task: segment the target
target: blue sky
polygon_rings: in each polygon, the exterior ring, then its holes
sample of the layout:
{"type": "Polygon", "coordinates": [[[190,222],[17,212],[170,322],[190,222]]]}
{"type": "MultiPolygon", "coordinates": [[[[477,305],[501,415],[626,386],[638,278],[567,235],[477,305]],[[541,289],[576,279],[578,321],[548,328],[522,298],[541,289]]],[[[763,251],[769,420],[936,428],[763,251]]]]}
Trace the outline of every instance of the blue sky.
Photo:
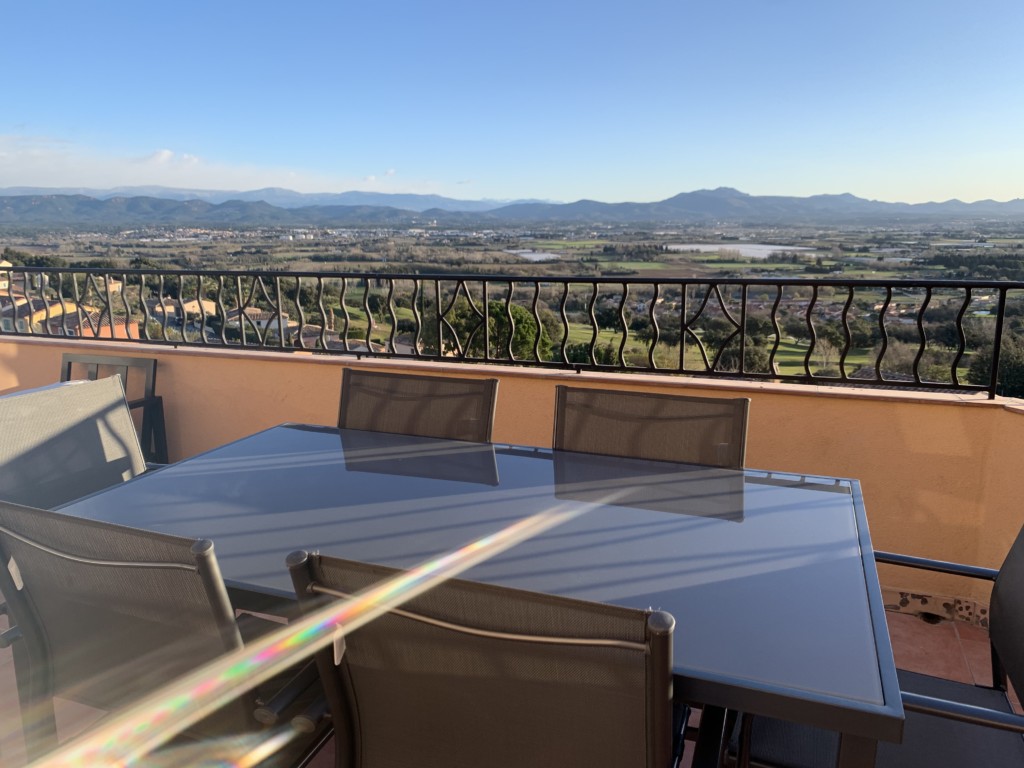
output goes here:
{"type": "Polygon", "coordinates": [[[841,3],[822,0],[556,0],[303,2],[33,0],[6,3],[0,13],[0,187],[149,185],[240,190],[276,185],[306,192],[373,191],[434,193],[461,198],[650,201],[701,188],[730,186],[752,194],[804,195],[847,192],[887,202],[1024,197],[1024,3],[1019,0],[861,0],[841,3]]]}

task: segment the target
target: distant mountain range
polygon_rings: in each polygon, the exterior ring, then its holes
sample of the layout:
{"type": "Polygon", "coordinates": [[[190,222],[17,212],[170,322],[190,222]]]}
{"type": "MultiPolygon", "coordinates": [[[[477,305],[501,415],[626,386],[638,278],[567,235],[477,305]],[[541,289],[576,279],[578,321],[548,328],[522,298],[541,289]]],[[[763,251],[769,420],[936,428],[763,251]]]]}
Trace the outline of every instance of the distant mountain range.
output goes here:
{"type": "Polygon", "coordinates": [[[354,226],[397,227],[435,225],[452,227],[523,226],[564,224],[621,225],[724,224],[769,225],[922,224],[956,220],[1024,220],[1024,199],[1001,202],[989,200],[967,203],[956,200],[918,204],[894,203],[868,200],[848,194],[803,197],[753,196],[728,187],[684,193],[655,203],[603,203],[586,199],[566,204],[537,201],[464,201],[436,196],[353,192],[308,195],[283,189],[269,189],[246,192],[224,192],[136,187],[112,190],[0,188],[0,226],[7,228],[94,228],[156,226],[236,227],[335,227],[354,226]]]}
{"type": "Polygon", "coordinates": [[[107,189],[19,187],[0,188],[0,196],[82,195],[105,201],[117,197],[149,197],[168,200],[187,201],[199,200],[218,205],[229,201],[264,202],[276,207],[288,209],[315,206],[380,206],[420,212],[430,209],[472,212],[491,210],[512,204],[546,202],[538,200],[461,200],[435,195],[411,194],[395,194],[353,191],[338,193],[301,193],[282,188],[269,188],[247,191],[180,189],[155,186],[135,186],[107,189]]]}

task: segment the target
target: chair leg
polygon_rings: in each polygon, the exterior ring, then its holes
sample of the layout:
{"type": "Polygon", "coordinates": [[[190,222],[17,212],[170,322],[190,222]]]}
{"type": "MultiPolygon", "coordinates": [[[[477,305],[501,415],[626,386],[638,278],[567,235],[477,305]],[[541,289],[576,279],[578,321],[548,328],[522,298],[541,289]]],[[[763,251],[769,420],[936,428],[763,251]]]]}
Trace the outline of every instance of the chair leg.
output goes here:
{"type": "Polygon", "coordinates": [[[723,748],[724,724],[726,712],[723,708],[705,706],[702,710],[699,730],[694,752],[693,764],[694,768],[718,768],[722,758],[723,748]]]}
{"type": "Polygon", "coordinates": [[[750,763],[751,739],[753,723],[753,716],[748,713],[743,713],[740,722],[740,731],[738,748],[737,753],[737,768],[750,768],[750,763]]]}
{"type": "Polygon", "coordinates": [[[158,463],[166,464],[169,460],[168,455],[166,429],[162,398],[157,398],[157,403],[153,410],[155,415],[153,427],[154,459],[158,463]]]}
{"type": "Polygon", "coordinates": [[[673,751],[672,768],[677,768],[681,763],[685,748],[685,740],[687,725],[690,714],[690,710],[688,706],[680,702],[674,702],[673,707],[673,751]]]}
{"type": "Polygon", "coordinates": [[[23,733],[27,757],[30,763],[40,760],[58,745],[53,699],[48,686],[31,658],[28,650],[23,643],[14,643],[12,647],[23,733]]]}

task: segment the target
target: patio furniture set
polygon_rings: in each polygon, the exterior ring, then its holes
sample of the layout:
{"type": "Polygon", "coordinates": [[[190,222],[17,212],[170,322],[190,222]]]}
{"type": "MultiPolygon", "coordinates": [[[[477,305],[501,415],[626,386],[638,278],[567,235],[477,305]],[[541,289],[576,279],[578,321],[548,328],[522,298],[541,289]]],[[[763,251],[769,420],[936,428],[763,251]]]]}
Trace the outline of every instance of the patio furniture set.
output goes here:
{"type": "Polygon", "coordinates": [[[673,396],[558,386],[551,449],[492,443],[497,380],[404,375],[346,369],[337,427],[283,424],[180,462],[168,464],[162,402],[155,392],[155,371],[130,358],[96,361],[68,355],[59,385],[0,397],[0,584],[12,624],[0,641],[14,649],[25,736],[33,758],[42,758],[58,744],[51,699],[60,695],[114,711],[188,671],[330,600],[348,598],[396,573],[546,509],[570,510],[570,519],[385,614],[304,663],[181,734],[174,748],[225,734],[291,726],[302,735],[260,765],[306,765],[332,735],[337,766],[671,766],[686,755],[693,765],[956,765],[963,755],[983,754],[986,765],[1022,764],[1024,719],[1010,713],[1005,683],[1023,684],[1024,542],[1018,538],[999,573],[873,552],[858,482],[745,468],[748,400],[673,396]],[[965,688],[896,671],[886,630],[875,559],[995,580],[991,617],[995,688],[967,690],[969,706],[946,703],[965,688]],[[125,381],[141,370],[147,377],[139,397],[125,398],[125,381]],[[693,708],[701,709],[699,728],[687,725],[693,708]],[[92,382],[73,381],[77,368],[92,382]]]}

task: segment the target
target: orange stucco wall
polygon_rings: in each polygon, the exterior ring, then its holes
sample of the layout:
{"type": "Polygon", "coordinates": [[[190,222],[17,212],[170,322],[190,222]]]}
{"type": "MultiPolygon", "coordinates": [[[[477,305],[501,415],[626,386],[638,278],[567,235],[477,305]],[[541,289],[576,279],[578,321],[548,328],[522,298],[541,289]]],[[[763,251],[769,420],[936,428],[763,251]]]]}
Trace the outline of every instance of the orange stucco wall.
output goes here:
{"type": "MultiPolygon", "coordinates": [[[[550,446],[556,384],[752,398],[746,464],[753,467],[860,479],[875,548],[997,567],[1024,520],[1017,485],[1024,453],[1024,413],[1013,400],[991,401],[978,397],[704,380],[680,377],[543,371],[499,366],[476,366],[292,354],[129,346],[110,342],[72,342],[44,339],[0,339],[0,393],[56,381],[63,351],[93,349],[99,354],[158,356],[157,392],[164,397],[170,455],[175,461],[285,421],[336,424],[342,372],[348,366],[500,378],[494,440],[516,444],[550,446]]],[[[944,577],[897,569],[882,569],[883,584],[897,590],[987,599],[987,589],[944,577]]]]}

